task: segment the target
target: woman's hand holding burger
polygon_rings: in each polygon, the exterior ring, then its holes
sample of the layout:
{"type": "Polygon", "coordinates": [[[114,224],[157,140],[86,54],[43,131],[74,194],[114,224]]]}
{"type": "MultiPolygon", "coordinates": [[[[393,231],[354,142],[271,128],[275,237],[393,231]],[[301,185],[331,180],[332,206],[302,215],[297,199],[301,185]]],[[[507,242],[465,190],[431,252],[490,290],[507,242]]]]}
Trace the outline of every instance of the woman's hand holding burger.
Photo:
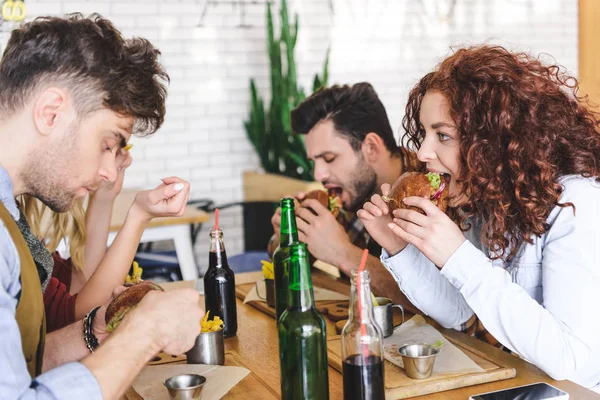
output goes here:
{"type": "Polygon", "coordinates": [[[432,262],[441,269],[452,255],[465,240],[464,234],[454,222],[428,199],[413,196],[403,199],[405,205],[419,208],[423,213],[408,209],[397,209],[393,211],[394,221],[388,225],[390,230],[398,237],[416,247],[432,262]]]}
{"type": "Polygon", "coordinates": [[[407,243],[399,237],[390,233],[390,229],[388,225],[393,222],[388,204],[382,198],[382,196],[388,196],[390,191],[390,184],[383,184],[381,187],[382,195],[376,194],[371,197],[371,201],[364,204],[362,209],[357,212],[357,215],[363,223],[366,229],[372,238],[374,240],[392,256],[404,249],[407,243]]]}
{"type": "Polygon", "coordinates": [[[464,235],[457,225],[444,213],[448,200],[448,182],[438,174],[432,174],[404,173],[394,184],[391,189],[387,184],[382,185],[382,196],[376,195],[358,213],[366,228],[376,241],[391,255],[395,255],[409,243],[418,248],[428,259],[441,268],[464,241],[464,235]],[[384,223],[387,227],[387,234],[384,228],[384,223]],[[389,235],[390,229],[394,235],[389,235]]]}

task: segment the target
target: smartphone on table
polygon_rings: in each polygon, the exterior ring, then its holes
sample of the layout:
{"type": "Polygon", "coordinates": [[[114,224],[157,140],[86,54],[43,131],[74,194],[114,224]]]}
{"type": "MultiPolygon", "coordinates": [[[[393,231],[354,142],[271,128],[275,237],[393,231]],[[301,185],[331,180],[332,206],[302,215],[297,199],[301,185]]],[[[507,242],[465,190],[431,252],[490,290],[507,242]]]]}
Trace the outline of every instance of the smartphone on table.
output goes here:
{"type": "Polygon", "coordinates": [[[470,396],[468,400],[569,400],[569,394],[546,383],[539,382],[523,386],[516,387],[470,396]]]}

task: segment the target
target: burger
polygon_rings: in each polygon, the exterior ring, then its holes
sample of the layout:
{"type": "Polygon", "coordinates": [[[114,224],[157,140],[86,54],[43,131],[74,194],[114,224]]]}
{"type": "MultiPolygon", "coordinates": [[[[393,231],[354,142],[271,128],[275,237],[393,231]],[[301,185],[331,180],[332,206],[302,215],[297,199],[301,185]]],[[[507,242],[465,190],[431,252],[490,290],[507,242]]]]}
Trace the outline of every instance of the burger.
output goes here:
{"type": "Polygon", "coordinates": [[[136,307],[146,294],[153,290],[165,291],[161,287],[150,281],[140,281],[140,283],[136,283],[131,285],[111,301],[107,308],[105,315],[106,328],[107,332],[112,332],[120,323],[127,314],[136,307]]]}
{"type": "Polygon", "coordinates": [[[315,199],[332,213],[336,219],[342,207],[342,203],[339,197],[339,190],[331,189],[326,192],[322,190],[314,190],[307,193],[305,198],[303,201],[307,199],[315,199]]]}
{"type": "Polygon", "coordinates": [[[417,207],[405,205],[402,200],[406,197],[414,196],[419,197],[426,197],[439,208],[442,212],[446,212],[448,203],[449,189],[449,176],[444,174],[432,173],[406,172],[399,177],[394,183],[391,188],[388,196],[382,196],[382,199],[389,205],[391,209],[408,209],[417,211],[424,214],[423,210],[417,207]]]}

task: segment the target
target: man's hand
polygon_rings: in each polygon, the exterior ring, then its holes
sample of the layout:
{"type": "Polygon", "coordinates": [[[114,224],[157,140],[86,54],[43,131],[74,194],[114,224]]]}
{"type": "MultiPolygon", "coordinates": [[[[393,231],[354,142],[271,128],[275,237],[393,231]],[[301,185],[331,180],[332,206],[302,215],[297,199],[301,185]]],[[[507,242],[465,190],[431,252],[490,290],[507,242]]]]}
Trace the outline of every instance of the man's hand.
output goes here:
{"type": "Polygon", "coordinates": [[[193,347],[196,338],[200,333],[200,321],[204,314],[204,310],[199,305],[199,293],[192,289],[179,289],[165,292],[151,291],[147,293],[137,307],[126,316],[115,332],[124,331],[131,329],[153,337],[154,352],[163,351],[167,353],[176,355],[181,354],[193,347]]]}
{"type": "MultiPolygon", "coordinates": [[[[271,222],[273,227],[274,233],[276,239],[279,239],[280,235],[280,227],[281,223],[282,213],[281,207],[278,207],[272,217],[271,222]]],[[[304,198],[306,193],[300,192],[294,197],[299,200],[304,198]]],[[[293,196],[289,195],[284,195],[283,198],[294,198],[293,196]]]]}
{"type": "Polygon", "coordinates": [[[297,209],[296,214],[297,218],[296,221],[298,229],[300,241],[306,243],[311,254],[321,261],[337,266],[341,265],[348,253],[348,249],[352,246],[348,234],[333,216],[330,211],[314,199],[307,199],[302,202],[302,206],[297,209]]]}
{"type": "MultiPolygon", "coordinates": [[[[135,309],[127,314],[120,325],[100,347],[81,361],[93,374],[101,389],[103,398],[108,399],[117,399],[121,397],[141,370],[152,357],[162,350],[170,354],[178,355],[190,349],[200,332],[200,321],[204,313],[199,304],[199,293],[192,289],[180,289],[166,292],[154,291],[147,293],[135,309]]],[[[79,328],[78,337],[82,336],[79,328]]],[[[63,348],[69,348],[68,344],[63,348]]]]}
{"type": "Polygon", "coordinates": [[[275,237],[278,238],[280,237],[281,214],[281,207],[278,207],[272,217],[271,221],[273,228],[275,237]]]}

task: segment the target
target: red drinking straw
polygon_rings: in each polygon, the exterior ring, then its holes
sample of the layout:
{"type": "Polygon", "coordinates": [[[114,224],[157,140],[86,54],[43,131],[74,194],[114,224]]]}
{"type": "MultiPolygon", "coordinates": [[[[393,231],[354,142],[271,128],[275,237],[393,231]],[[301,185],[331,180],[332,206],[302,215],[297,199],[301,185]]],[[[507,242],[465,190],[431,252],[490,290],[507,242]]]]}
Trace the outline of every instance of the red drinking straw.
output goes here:
{"type": "Polygon", "coordinates": [[[215,210],[215,224],[214,229],[215,231],[218,230],[218,224],[219,218],[218,220],[219,214],[219,210],[217,207],[215,210]]]}
{"type": "MultiPolygon", "coordinates": [[[[368,254],[369,254],[368,249],[364,249],[358,271],[357,282],[357,291],[359,311],[360,325],[361,332],[361,336],[366,336],[366,327],[363,321],[363,307],[361,299],[362,299],[362,295],[361,274],[364,270],[368,254]]],[[[365,358],[368,357],[368,347],[363,345],[363,355],[365,358]]]]}

